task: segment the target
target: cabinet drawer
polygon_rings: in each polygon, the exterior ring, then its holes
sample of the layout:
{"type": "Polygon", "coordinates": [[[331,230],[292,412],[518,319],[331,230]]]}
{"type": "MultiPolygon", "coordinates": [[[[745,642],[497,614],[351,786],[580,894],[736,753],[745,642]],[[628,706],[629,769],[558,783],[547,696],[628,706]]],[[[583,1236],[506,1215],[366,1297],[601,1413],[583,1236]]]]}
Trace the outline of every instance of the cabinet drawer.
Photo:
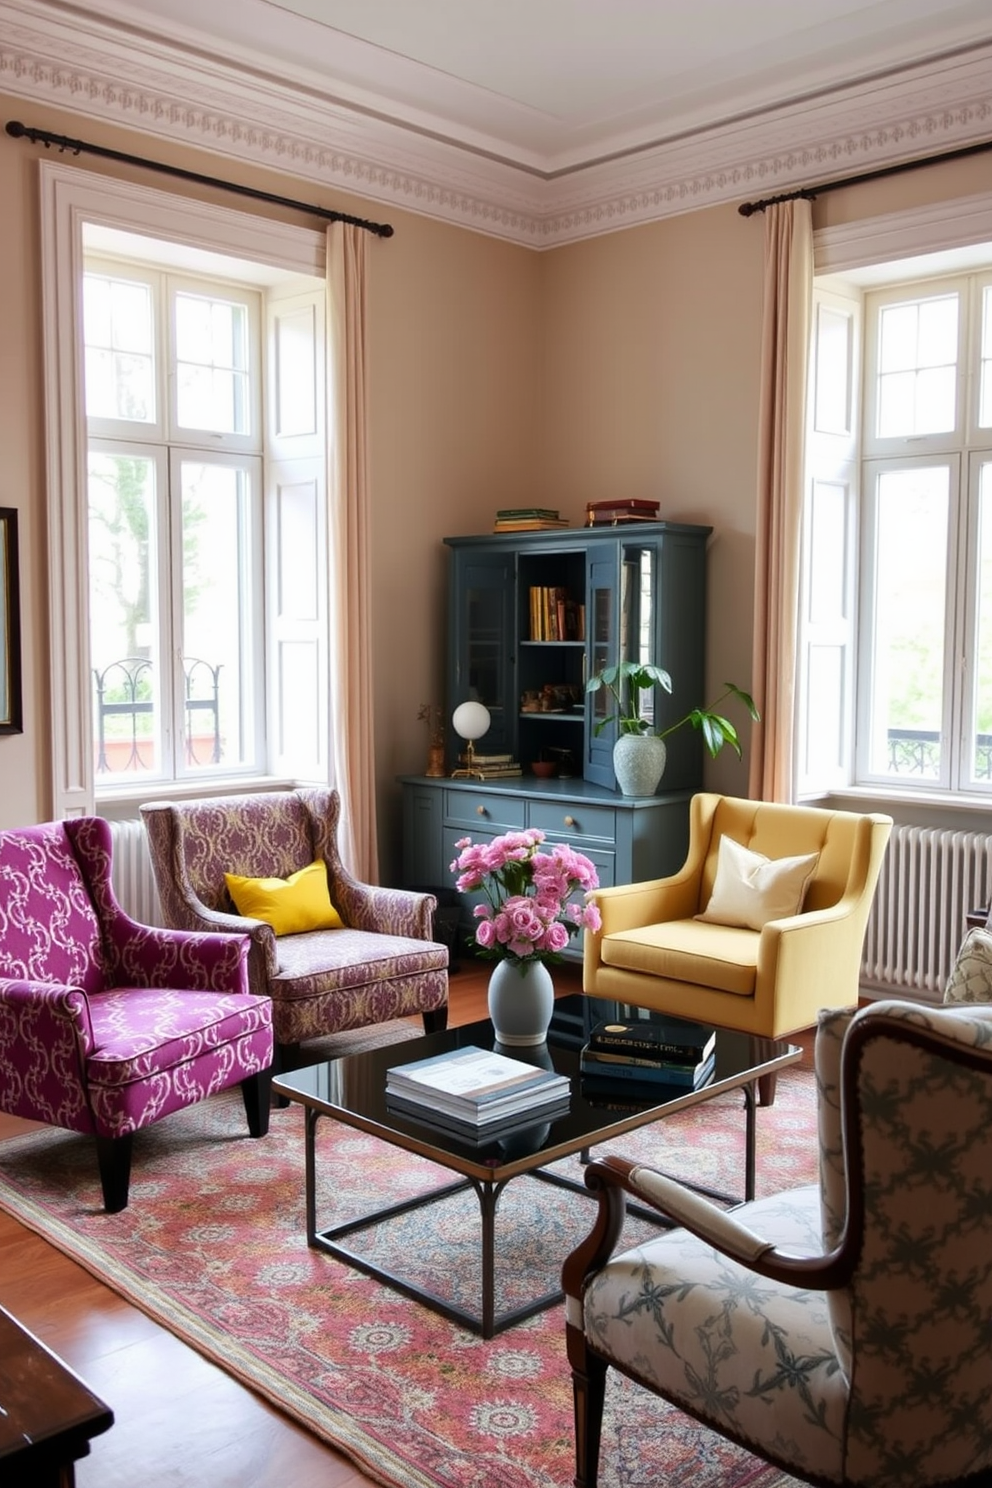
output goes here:
{"type": "Polygon", "coordinates": [[[580,801],[562,802],[531,802],[528,825],[542,830],[560,840],[567,841],[574,837],[598,838],[612,844],[615,839],[616,824],[614,811],[610,806],[589,805],[580,801]]]}
{"type": "Polygon", "coordinates": [[[447,824],[462,822],[467,829],[501,830],[506,829],[521,830],[525,827],[526,804],[523,799],[499,792],[447,790],[445,794],[444,818],[447,824]]]}

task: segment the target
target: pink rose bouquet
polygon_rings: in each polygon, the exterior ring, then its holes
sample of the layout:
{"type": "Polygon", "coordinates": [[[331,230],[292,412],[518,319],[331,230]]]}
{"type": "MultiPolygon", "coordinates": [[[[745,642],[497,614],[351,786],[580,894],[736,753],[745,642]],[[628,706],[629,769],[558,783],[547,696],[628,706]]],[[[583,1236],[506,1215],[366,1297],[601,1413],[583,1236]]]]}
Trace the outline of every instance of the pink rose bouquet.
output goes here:
{"type": "Polygon", "coordinates": [[[589,891],[598,887],[598,877],[592,861],[564,844],[555,844],[546,851],[540,851],[546,835],[538,829],[508,833],[493,840],[474,844],[467,836],[456,843],[460,855],[451,865],[459,892],[483,891],[486,899],[473,909],[477,922],[473,943],[482,957],[493,960],[558,962],[571,937],[583,929],[598,930],[602,920],[597,906],[588,902],[589,891]]]}

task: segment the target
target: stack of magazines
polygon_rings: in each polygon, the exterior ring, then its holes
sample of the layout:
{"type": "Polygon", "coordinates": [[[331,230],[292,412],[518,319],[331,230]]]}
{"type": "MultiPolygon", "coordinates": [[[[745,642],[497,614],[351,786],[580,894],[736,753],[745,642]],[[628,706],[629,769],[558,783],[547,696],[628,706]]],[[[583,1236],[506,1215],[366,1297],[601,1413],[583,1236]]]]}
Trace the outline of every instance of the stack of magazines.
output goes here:
{"type": "Polygon", "coordinates": [[[390,1108],[458,1133],[490,1137],[531,1122],[546,1121],[569,1109],[569,1077],[475,1046],[468,1046],[387,1070],[386,1098],[390,1108]]]}

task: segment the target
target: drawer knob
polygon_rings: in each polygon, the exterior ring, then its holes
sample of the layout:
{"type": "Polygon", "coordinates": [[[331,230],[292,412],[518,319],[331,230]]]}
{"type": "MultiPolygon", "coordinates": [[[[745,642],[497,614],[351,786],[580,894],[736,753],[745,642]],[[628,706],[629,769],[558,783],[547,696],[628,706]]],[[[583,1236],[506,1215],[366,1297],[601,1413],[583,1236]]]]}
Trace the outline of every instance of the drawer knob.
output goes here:
{"type": "Polygon", "coordinates": [[[479,817],[484,817],[488,814],[486,806],[479,804],[476,809],[476,812],[479,817]]]}
{"type": "Polygon", "coordinates": [[[576,825],[574,817],[570,815],[566,815],[564,819],[564,825],[568,828],[572,828],[576,825]]]}

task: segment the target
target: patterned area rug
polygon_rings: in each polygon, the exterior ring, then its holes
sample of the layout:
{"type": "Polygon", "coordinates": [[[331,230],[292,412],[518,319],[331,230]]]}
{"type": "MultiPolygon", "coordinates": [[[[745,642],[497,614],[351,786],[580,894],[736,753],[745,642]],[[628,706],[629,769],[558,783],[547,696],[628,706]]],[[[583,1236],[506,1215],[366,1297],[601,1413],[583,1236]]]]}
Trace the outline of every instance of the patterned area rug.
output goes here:
{"type": "MultiPolygon", "coordinates": [[[[58,1130],[22,1135],[0,1144],[0,1205],[216,1363],[350,1457],[370,1476],[394,1488],[566,1488],[573,1480],[571,1394],[560,1305],[486,1342],[329,1257],[308,1250],[304,1237],[303,1114],[298,1105],[275,1111],[264,1144],[247,1139],[240,1096],[235,1091],[168,1118],[136,1139],[130,1206],[117,1216],[102,1213],[93,1144],[58,1130]]],[[[604,1427],[601,1488],[635,1488],[668,1481],[685,1488],[789,1488],[794,1482],[611,1373],[604,1427]]],[[[594,1203],[524,1177],[504,1190],[497,1217],[499,1307],[554,1287],[563,1256],[591,1225],[594,1203]]],[[[407,1214],[368,1236],[378,1260],[478,1308],[478,1204],[470,1193],[407,1214]]],[[[376,1204],[448,1182],[450,1174],[326,1120],[318,1127],[319,1223],[364,1212],[376,1204]]],[[[743,1112],[740,1097],[732,1093],[622,1140],[615,1149],[736,1193],[743,1189],[743,1112]]],[[[758,1194],[765,1194],[816,1178],[813,1076],[791,1068],[780,1074],[775,1104],[758,1112],[758,1194]]]]}

